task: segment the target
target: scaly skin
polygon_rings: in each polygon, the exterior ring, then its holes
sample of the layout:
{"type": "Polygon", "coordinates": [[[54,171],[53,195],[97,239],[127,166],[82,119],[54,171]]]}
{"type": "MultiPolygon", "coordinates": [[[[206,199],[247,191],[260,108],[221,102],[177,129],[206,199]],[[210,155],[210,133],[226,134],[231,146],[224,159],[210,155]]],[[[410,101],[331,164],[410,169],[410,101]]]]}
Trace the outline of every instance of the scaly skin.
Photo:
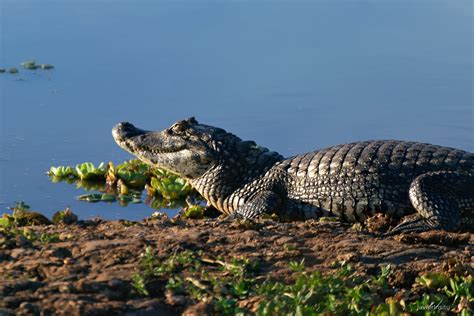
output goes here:
{"type": "Polygon", "coordinates": [[[474,220],[474,154],[456,149],[415,142],[393,141],[369,141],[338,145],[313,152],[285,159],[276,152],[271,152],[251,141],[245,141],[219,128],[200,124],[193,118],[176,123],[162,132],[150,132],[138,129],[128,123],[121,123],[114,127],[113,136],[120,146],[150,165],[166,169],[186,178],[207,201],[220,211],[233,217],[253,218],[266,213],[275,213],[285,220],[295,220],[333,216],[349,222],[362,221],[371,215],[381,212],[395,218],[414,213],[411,219],[402,223],[394,229],[393,233],[434,229],[443,229],[453,231],[462,229],[473,230],[474,220]]]}

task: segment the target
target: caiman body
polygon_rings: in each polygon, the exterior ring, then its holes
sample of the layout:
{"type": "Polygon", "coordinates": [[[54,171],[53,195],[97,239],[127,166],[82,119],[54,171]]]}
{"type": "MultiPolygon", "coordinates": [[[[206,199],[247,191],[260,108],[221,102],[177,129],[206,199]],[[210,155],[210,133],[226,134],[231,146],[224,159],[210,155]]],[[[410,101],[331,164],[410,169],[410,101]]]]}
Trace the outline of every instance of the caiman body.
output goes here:
{"type": "Polygon", "coordinates": [[[169,170],[187,179],[196,190],[211,204],[220,211],[233,217],[253,218],[266,213],[274,213],[284,220],[294,220],[316,218],[323,216],[336,216],[347,222],[362,221],[373,214],[381,212],[395,218],[414,213],[418,214],[394,228],[394,232],[439,229],[454,231],[463,229],[472,230],[474,223],[474,154],[456,149],[422,143],[390,140],[357,142],[330,147],[285,159],[277,153],[257,145],[251,141],[244,141],[223,129],[201,124],[192,118],[177,123],[162,132],[150,132],[138,129],[129,123],[121,123],[114,127],[113,136],[119,145],[148,164],[169,170]]]}

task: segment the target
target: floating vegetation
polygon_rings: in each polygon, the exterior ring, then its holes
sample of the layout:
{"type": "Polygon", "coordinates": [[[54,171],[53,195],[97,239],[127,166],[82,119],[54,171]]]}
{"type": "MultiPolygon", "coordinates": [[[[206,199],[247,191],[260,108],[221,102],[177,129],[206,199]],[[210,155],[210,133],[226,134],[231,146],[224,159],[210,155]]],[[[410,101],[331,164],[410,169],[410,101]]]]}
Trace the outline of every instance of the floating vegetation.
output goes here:
{"type": "MultiPolygon", "coordinates": [[[[133,159],[117,165],[110,162],[106,165],[102,162],[96,167],[93,163],[89,162],[79,164],[74,167],[70,166],[53,166],[47,173],[53,183],[64,181],[70,184],[76,184],[76,188],[83,188],[88,191],[99,191],[78,196],[78,200],[95,203],[98,202],[105,202],[110,203],[117,202],[123,206],[142,202],[141,198],[144,189],[147,195],[146,201],[153,209],[172,208],[179,208],[187,205],[185,199],[189,196],[200,198],[196,191],[192,189],[191,185],[177,175],[161,169],[153,169],[144,163],[136,159],[133,159]]],[[[201,210],[197,207],[189,211],[190,217],[198,217],[201,210]]]]}
{"type": "Polygon", "coordinates": [[[147,183],[151,176],[150,170],[149,166],[135,159],[131,159],[133,160],[123,162],[121,165],[114,166],[112,162],[109,162],[106,176],[106,180],[107,184],[112,185],[117,184],[121,180],[119,184],[131,187],[143,189],[146,183],[147,183]]]}
{"type": "Polygon", "coordinates": [[[147,191],[153,195],[156,191],[166,199],[170,200],[174,200],[184,198],[189,195],[193,190],[190,184],[185,180],[181,178],[176,175],[164,170],[158,169],[153,171],[154,176],[151,180],[151,184],[147,191]]]}
{"type": "Polygon", "coordinates": [[[98,164],[100,165],[96,168],[93,163],[89,162],[84,163],[76,165],[76,166],[75,170],[78,177],[82,180],[87,180],[100,179],[104,177],[106,173],[106,171],[104,163],[98,164]]]}
{"type": "Polygon", "coordinates": [[[22,61],[21,65],[23,68],[31,70],[35,70],[39,68],[46,70],[53,69],[54,67],[53,65],[49,64],[38,64],[37,65],[36,60],[27,60],[23,62],[22,61]]]}
{"type": "Polygon", "coordinates": [[[76,170],[72,167],[68,167],[60,166],[58,167],[51,167],[47,174],[54,177],[63,178],[69,177],[74,178],[78,177],[76,170]]]}
{"type": "Polygon", "coordinates": [[[33,70],[38,68],[37,64],[36,66],[36,61],[34,60],[29,60],[22,62],[21,65],[23,68],[33,70]]]}
{"type": "MultiPolygon", "coordinates": [[[[53,65],[44,63],[39,65],[36,61],[36,60],[30,59],[32,60],[26,60],[20,63],[21,67],[28,70],[38,70],[36,69],[49,70],[55,68],[53,65]]],[[[19,72],[18,68],[14,67],[9,67],[11,68],[0,68],[0,73],[5,73],[7,72],[11,74],[15,74],[19,73],[19,72]]]]}

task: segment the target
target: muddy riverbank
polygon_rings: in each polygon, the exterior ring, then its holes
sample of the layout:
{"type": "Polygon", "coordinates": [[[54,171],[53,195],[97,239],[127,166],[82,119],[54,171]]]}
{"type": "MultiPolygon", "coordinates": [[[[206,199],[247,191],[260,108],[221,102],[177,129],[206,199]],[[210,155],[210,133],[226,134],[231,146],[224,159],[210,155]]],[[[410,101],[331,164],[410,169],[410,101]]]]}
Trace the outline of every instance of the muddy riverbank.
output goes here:
{"type": "MultiPolygon", "coordinates": [[[[352,226],[330,221],[326,222],[315,221],[280,223],[270,220],[261,220],[255,223],[227,223],[212,219],[191,220],[169,219],[165,215],[138,222],[93,220],[83,221],[70,225],[52,225],[28,227],[28,230],[40,236],[55,236],[31,241],[20,234],[8,242],[3,237],[3,247],[0,251],[0,315],[19,314],[108,315],[117,314],[141,315],[214,314],[223,312],[222,299],[228,298],[233,305],[229,313],[237,309],[249,313],[259,312],[264,294],[253,293],[252,289],[266,280],[290,285],[302,273],[309,274],[317,270],[323,275],[330,275],[342,267],[350,265],[353,274],[363,278],[379,275],[382,268],[390,265],[391,271],[383,290],[376,293],[380,304],[389,297],[412,302],[421,292],[415,289],[416,278],[427,273],[441,272],[449,276],[461,275],[472,279],[474,268],[474,234],[457,234],[438,231],[391,237],[378,237],[352,226]],[[238,262],[257,263],[250,274],[239,279],[251,278],[242,294],[236,295],[234,291],[218,290],[211,276],[223,279],[237,275],[231,268],[238,266],[238,262]],[[173,274],[180,275],[173,280],[183,280],[182,289],[178,292],[169,281],[173,274]],[[188,261],[170,264],[168,258],[183,258],[184,252],[188,261]],[[153,264],[143,259],[147,250],[153,253],[153,264]],[[192,259],[199,262],[197,270],[191,266],[192,259]],[[155,270],[146,272],[146,264],[155,270]],[[217,306],[213,297],[219,297],[217,306]]],[[[457,305],[446,307],[453,311],[460,310],[468,304],[467,300],[458,301],[457,305]]],[[[381,224],[373,223],[373,231],[381,224]]]]}

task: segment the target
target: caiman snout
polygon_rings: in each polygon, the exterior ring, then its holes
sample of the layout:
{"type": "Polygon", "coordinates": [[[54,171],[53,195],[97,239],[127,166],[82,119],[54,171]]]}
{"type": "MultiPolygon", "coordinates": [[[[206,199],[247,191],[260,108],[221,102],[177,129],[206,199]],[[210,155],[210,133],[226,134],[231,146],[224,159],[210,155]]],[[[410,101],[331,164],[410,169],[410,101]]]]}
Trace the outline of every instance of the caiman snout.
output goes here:
{"type": "Polygon", "coordinates": [[[115,140],[123,140],[128,139],[132,137],[146,133],[147,131],[137,128],[132,124],[128,122],[121,122],[116,125],[112,130],[112,134],[115,140]]]}

